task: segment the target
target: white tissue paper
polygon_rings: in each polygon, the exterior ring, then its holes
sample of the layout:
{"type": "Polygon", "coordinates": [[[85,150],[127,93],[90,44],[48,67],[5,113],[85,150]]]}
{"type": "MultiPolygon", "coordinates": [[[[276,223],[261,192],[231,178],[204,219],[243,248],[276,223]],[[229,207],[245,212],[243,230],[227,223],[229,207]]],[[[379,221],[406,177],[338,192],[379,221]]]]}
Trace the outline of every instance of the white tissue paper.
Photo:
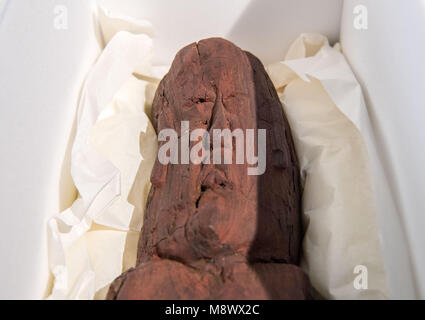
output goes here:
{"type": "Polygon", "coordinates": [[[153,77],[156,72],[150,65],[150,57],[152,46],[152,39],[145,34],[147,23],[128,23],[121,25],[113,17],[109,26],[108,14],[101,12],[102,30],[108,30],[107,36],[112,38],[105,48],[89,75],[84,85],[78,112],[77,131],[72,151],[71,173],[80,196],[70,208],[52,218],[49,222],[49,265],[54,278],[50,299],[84,299],[103,298],[106,293],[106,287],[118,276],[135,263],[136,247],[146,199],[150,186],[149,177],[155,159],[157,144],[155,132],[143,108],[146,103],[145,98],[154,96],[149,90],[154,90],[158,80],[153,77]],[[135,79],[133,72],[146,75],[148,80],[135,79]],[[131,31],[138,34],[117,31],[127,28],[132,25],[131,31]]]}
{"type": "Polygon", "coordinates": [[[371,161],[365,141],[369,138],[369,121],[360,87],[339,48],[339,43],[331,48],[326,37],[316,34],[302,34],[291,46],[285,60],[268,66],[268,72],[277,89],[292,131],[303,180],[303,203],[304,221],[306,229],[303,244],[303,257],[302,266],[309,276],[313,286],[322,297],[329,299],[377,299],[388,298],[387,287],[376,212],[376,201],[370,166],[371,161]],[[362,281],[355,279],[360,276],[364,276],[362,281]]]}
{"type": "MultiPolygon", "coordinates": [[[[105,297],[109,284],[124,271],[135,264],[138,235],[141,227],[144,208],[149,186],[149,177],[157,151],[156,136],[148,118],[155,88],[169,67],[152,67],[150,62],[152,26],[147,22],[113,16],[102,11],[98,18],[107,45],[87,78],[79,108],[77,133],[72,152],[72,176],[80,195],[72,207],[49,220],[49,265],[55,280],[50,299],[101,299],[105,297]],[[139,75],[137,79],[131,74],[135,72],[139,75]],[[133,33],[119,32],[127,29],[133,33]]],[[[360,88],[338,48],[331,48],[326,38],[319,35],[302,35],[291,47],[285,61],[270,65],[267,69],[278,91],[293,132],[303,177],[304,188],[303,203],[306,228],[303,249],[303,265],[318,293],[325,298],[387,298],[386,286],[375,214],[374,192],[371,183],[363,124],[368,121],[360,88]],[[368,267],[368,289],[355,289],[354,284],[354,269],[358,264],[368,267]]]]}

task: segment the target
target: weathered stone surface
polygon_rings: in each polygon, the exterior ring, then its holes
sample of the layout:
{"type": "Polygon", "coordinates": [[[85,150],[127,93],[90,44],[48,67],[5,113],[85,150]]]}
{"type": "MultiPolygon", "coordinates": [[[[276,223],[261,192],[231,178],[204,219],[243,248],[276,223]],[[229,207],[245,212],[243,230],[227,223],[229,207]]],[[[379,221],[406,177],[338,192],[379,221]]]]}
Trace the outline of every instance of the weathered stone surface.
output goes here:
{"type": "Polygon", "coordinates": [[[266,170],[262,175],[248,175],[248,163],[236,164],[234,144],[232,164],[184,164],[173,164],[163,165],[157,160],[151,176],[152,186],[150,192],[138,249],[137,266],[117,279],[111,287],[107,298],[114,299],[300,299],[310,298],[310,287],[308,279],[298,266],[301,236],[301,194],[298,164],[289,126],[275,90],[260,61],[249,53],[243,51],[227,40],[216,38],[211,38],[187,46],[177,54],[169,72],[160,83],[152,107],[152,120],[157,133],[168,127],[180,132],[181,121],[189,121],[191,131],[197,128],[207,129],[213,138],[213,129],[267,129],[266,170]]]}

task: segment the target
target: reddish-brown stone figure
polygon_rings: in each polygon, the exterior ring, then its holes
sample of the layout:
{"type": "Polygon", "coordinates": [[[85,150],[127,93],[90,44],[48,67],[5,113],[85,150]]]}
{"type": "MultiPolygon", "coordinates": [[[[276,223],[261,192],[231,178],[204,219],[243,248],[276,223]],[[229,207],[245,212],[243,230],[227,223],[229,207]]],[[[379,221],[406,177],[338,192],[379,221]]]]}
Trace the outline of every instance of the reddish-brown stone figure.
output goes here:
{"type": "MultiPolygon", "coordinates": [[[[275,90],[260,61],[251,54],[243,51],[227,40],[212,38],[185,46],[176,56],[169,72],[160,83],[152,107],[152,120],[157,133],[166,128],[180,132],[181,121],[189,121],[191,131],[197,128],[207,129],[212,139],[214,129],[266,129],[267,134],[266,157],[266,172],[261,175],[248,175],[249,164],[236,164],[234,146],[232,164],[213,164],[211,152],[211,164],[173,164],[163,165],[157,160],[151,176],[152,185],[149,196],[138,248],[137,266],[115,280],[108,294],[108,299],[307,299],[311,297],[309,280],[298,266],[301,238],[301,194],[298,164],[289,126],[275,90]]],[[[191,147],[198,142],[190,142],[191,147]]]]}

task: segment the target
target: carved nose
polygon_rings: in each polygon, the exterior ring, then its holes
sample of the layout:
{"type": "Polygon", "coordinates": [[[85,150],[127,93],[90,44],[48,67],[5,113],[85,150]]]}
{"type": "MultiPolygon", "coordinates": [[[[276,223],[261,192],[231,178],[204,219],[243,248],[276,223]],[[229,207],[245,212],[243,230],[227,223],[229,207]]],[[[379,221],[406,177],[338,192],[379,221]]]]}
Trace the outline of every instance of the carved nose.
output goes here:
{"type": "Polygon", "coordinates": [[[209,132],[210,130],[210,136],[213,132],[211,131],[214,129],[220,129],[222,130],[227,128],[230,129],[230,125],[226,116],[226,109],[223,103],[223,98],[222,94],[219,89],[218,91],[217,89],[216,99],[213,107],[212,114],[212,122],[209,132]]]}

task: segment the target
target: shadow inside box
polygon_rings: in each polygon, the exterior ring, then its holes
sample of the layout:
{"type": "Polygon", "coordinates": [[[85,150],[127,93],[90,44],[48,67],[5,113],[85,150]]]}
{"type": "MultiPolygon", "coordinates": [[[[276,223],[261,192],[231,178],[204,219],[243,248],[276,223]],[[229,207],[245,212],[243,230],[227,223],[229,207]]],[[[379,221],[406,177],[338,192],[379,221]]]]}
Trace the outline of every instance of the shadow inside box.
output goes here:
{"type": "MultiPolygon", "coordinates": [[[[250,268],[255,272],[255,278],[259,279],[266,297],[270,299],[312,299],[312,290],[308,278],[298,265],[300,260],[303,231],[301,217],[301,182],[298,162],[290,128],[277,94],[272,83],[258,58],[250,53],[246,53],[252,68],[255,88],[256,120],[257,129],[265,129],[267,133],[266,157],[266,169],[264,174],[257,176],[257,231],[248,252],[247,258],[250,268]]],[[[256,281],[248,278],[247,280],[256,281]]]]}

